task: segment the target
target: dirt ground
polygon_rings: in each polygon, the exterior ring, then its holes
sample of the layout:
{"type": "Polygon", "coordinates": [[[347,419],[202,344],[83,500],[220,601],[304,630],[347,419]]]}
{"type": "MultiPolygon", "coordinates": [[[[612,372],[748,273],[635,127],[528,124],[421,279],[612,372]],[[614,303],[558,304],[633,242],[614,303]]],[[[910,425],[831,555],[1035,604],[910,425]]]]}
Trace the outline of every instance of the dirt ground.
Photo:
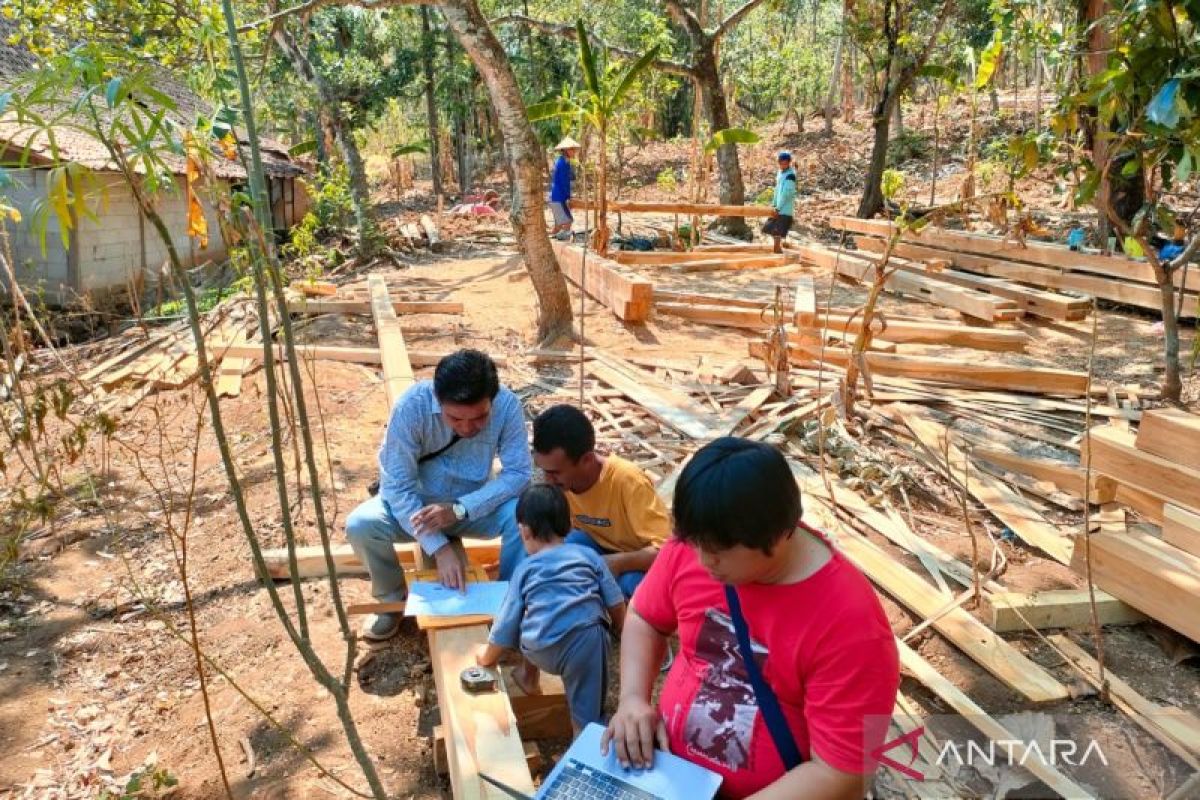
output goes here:
{"type": "MultiPolygon", "coordinates": [[[[186,532],[189,580],[202,649],[222,671],[207,687],[227,771],[238,798],[320,798],[350,796],[262,718],[266,710],[334,776],[357,788],[363,785],[327,693],[316,684],[287,640],[251,570],[250,554],[233,508],[209,427],[196,434],[197,420],[207,416],[195,387],[150,396],[124,417],[106,472],[78,486],[81,510],[56,521],[54,535],[88,532],[83,541],[24,565],[11,589],[0,591],[0,797],[94,797],[108,779],[154,763],[179,780],[175,798],[213,798],[223,794],[211,749],[193,651],[169,630],[188,628],[176,559],[181,540],[165,531],[186,532]],[[183,511],[192,496],[194,516],[183,511]]],[[[501,378],[537,405],[546,384],[570,386],[569,368],[533,365],[521,353],[532,345],[537,310],[527,275],[513,249],[462,242],[444,256],[421,256],[408,271],[386,270],[389,276],[431,298],[462,301],[463,316],[417,315],[401,319],[410,350],[475,346],[508,359],[501,378]]],[[[359,730],[393,797],[440,798],[446,788],[432,768],[433,683],[425,639],[408,623],[394,642],[359,654],[350,701],[359,730]]],[[[346,363],[320,362],[305,385],[310,411],[320,414],[337,541],[347,513],[366,496],[387,411],[378,369],[346,363]]],[[[721,366],[746,359],[748,334],[661,315],[643,326],[626,326],[590,300],[584,304],[587,345],[627,356],[721,366]]],[[[1040,710],[1077,716],[1115,761],[1102,797],[1162,797],[1189,772],[1117,710],[1089,695],[1040,710]]],[[[246,377],[240,397],[221,401],[228,433],[246,484],[249,512],[270,547],[283,543],[260,368],[246,377]]],[[[1151,700],[1200,712],[1200,659],[1164,649],[1154,625],[1105,629],[1109,667],[1151,700]]],[[[1098,318],[1096,374],[1106,381],[1150,387],[1155,381],[1161,343],[1147,316],[1106,310],[1098,318]]],[[[870,436],[868,446],[906,471],[915,531],[961,558],[969,558],[969,544],[944,484],[883,437],[870,436]]],[[[937,669],[993,715],[1028,710],[1026,704],[938,635],[926,632],[912,642],[937,669]]],[[[644,267],[661,288],[765,299],[808,269],[794,268],[681,276],[644,267]]],[[[1091,320],[1077,324],[1018,323],[1035,337],[1027,354],[984,354],[988,358],[1084,370],[1088,362],[1091,320]]],[[[1080,586],[1077,576],[1016,541],[1003,543],[1011,566],[1001,580],[1013,591],[1080,586]]],[[[345,653],[325,581],[309,580],[302,586],[314,646],[337,673],[345,653]]],[[[374,345],[374,333],[367,320],[342,315],[313,322],[300,333],[324,344],[374,345]]],[[[1079,683],[1035,635],[1006,636],[1067,685],[1079,683]]],[[[311,505],[295,508],[300,541],[318,543],[311,505]]],[[[887,299],[889,312],[957,317],[929,306],[887,299]]],[[[933,713],[944,708],[915,681],[906,678],[903,690],[933,713]]],[[[919,620],[885,597],[895,631],[907,631],[919,620]]],[[[343,577],[340,585],[348,602],[369,598],[365,580],[343,577]]],[[[831,289],[836,305],[854,305],[862,291],[838,284],[831,289]]],[[[897,560],[917,568],[913,558],[878,539],[897,560]]],[[[999,534],[1001,526],[977,511],[974,522],[999,534]]],[[[829,276],[817,274],[818,296],[829,296],[829,276]]],[[[279,586],[283,603],[293,610],[291,589],[279,586]]],[[[1197,398],[1197,379],[1192,377],[1187,392],[1197,398]]],[[[543,749],[553,755],[563,744],[550,742],[543,749]]]]}

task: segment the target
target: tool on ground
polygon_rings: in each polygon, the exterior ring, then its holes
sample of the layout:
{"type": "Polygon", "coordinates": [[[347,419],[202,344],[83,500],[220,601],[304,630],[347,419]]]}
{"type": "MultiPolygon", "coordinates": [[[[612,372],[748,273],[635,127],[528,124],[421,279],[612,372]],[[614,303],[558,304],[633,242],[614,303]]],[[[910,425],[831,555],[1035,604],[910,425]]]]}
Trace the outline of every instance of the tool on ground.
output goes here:
{"type": "Polygon", "coordinates": [[[465,668],[460,676],[461,684],[464,690],[473,694],[496,691],[497,687],[497,675],[489,669],[477,666],[465,668]]]}

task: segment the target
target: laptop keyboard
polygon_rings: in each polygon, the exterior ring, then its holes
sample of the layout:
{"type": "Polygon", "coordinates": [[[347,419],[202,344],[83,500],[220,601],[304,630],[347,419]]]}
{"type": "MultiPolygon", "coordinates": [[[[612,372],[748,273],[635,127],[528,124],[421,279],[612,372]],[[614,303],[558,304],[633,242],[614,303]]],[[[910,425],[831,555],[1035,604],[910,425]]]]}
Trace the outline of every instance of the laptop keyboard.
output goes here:
{"type": "Polygon", "coordinates": [[[657,796],[636,787],[609,774],[597,771],[574,759],[568,759],[544,800],[661,800],[657,796]]]}

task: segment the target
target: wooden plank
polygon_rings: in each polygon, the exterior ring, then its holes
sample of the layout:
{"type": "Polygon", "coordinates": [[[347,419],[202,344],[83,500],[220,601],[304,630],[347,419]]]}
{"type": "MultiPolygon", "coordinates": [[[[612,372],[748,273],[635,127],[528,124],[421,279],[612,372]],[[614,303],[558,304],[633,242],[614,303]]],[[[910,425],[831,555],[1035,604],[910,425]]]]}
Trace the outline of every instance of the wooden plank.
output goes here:
{"type": "Polygon", "coordinates": [[[647,251],[618,251],[611,255],[616,262],[627,265],[666,265],[684,262],[699,261],[738,261],[751,257],[770,254],[758,251],[748,252],[737,252],[702,250],[697,249],[688,251],[655,250],[647,251]]]}
{"type": "Polygon", "coordinates": [[[314,297],[333,296],[338,293],[338,286],[331,282],[306,279],[301,280],[294,280],[290,283],[288,288],[307,297],[314,297]]]}
{"type": "Polygon", "coordinates": [[[566,700],[564,683],[560,677],[544,672],[540,672],[539,694],[527,694],[511,676],[512,668],[502,670],[522,740],[541,739],[571,738],[573,733],[569,708],[566,700]]]}
{"type": "MultiPolygon", "coordinates": [[[[349,299],[318,299],[314,300],[297,299],[288,301],[288,312],[299,314],[321,314],[330,313],[353,314],[370,314],[372,309],[370,301],[349,299]]],[[[465,310],[462,302],[392,300],[392,306],[395,314],[462,314],[465,310]]]]}
{"type": "Polygon", "coordinates": [[[1192,555],[1200,556],[1200,514],[1168,503],[1164,509],[1164,517],[1162,527],[1162,536],[1164,541],[1192,555]]]}
{"type": "Polygon", "coordinates": [[[670,265],[670,269],[675,272],[688,273],[718,271],[727,271],[776,267],[799,263],[799,255],[792,253],[777,255],[745,256],[734,259],[706,259],[676,262],[670,265]]]}
{"type": "Polygon", "coordinates": [[[774,386],[762,386],[749,392],[725,417],[716,433],[719,436],[732,436],[734,432],[749,416],[757,411],[774,393],[774,386]]]}
{"type": "Polygon", "coordinates": [[[916,407],[900,404],[889,406],[888,413],[904,422],[923,445],[940,461],[946,452],[956,476],[961,480],[965,469],[968,492],[1028,545],[1039,549],[1063,565],[1071,564],[1072,541],[1047,522],[1025,498],[998,479],[983,472],[968,462],[960,448],[951,441],[946,443],[948,432],[945,427],[922,414],[916,407]]]}
{"type": "Polygon", "coordinates": [[[1115,493],[1115,501],[1136,511],[1150,521],[1156,524],[1163,524],[1165,516],[1163,500],[1147,492],[1122,484],[1118,484],[1115,493]]]}
{"type": "MultiPolygon", "coordinates": [[[[1067,589],[1027,593],[1017,592],[991,593],[984,598],[990,610],[990,627],[998,633],[1029,631],[1031,626],[1036,629],[1085,627],[1091,624],[1091,605],[1088,590],[1067,589]]],[[[1143,622],[1147,619],[1142,613],[1114,597],[1098,590],[1096,594],[1097,617],[1101,625],[1127,625],[1143,622]]]]}
{"type": "MultiPolygon", "coordinates": [[[[469,564],[485,567],[499,563],[500,543],[498,539],[484,540],[462,539],[469,564]]],[[[301,546],[296,552],[300,578],[323,577],[328,574],[323,549],[319,546],[301,546]]],[[[332,559],[338,575],[366,575],[367,570],[348,544],[331,546],[332,559]]],[[[287,553],[286,548],[264,549],[263,554],[269,577],[278,580],[289,580],[287,553]]],[[[415,551],[416,545],[411,543],[398,543],[393,546],[400,566],[414,567],[417,562],[415,551]]]]}
{"type": "MultiPolygon", "coordinates": [[[[928,226],[917,232],[907,232],[902,236],[902,240],[923,243],[943,249],[1064,270],[1087,272],[1127,281],[1136,281],[1153,285],[1156,281],[1152,267],[1144,260],[1136,260],[1118,255],[1107,256],[1083,251],[1072,251],[1069,247],[1027,239],[1024,244],[1000,237],[954,230],[933,226],[928,226]]],[[[896,227],[891,223],[883,220],[864,220],[847,217],[830,217],[830,224],[833,228],[884,237],[890,236],[896,227]]],[[[1194,290],[1200,288],[1200,281],[1193,273],[1187,289],[1194,290]]],[[[1182,287],[1182,276],[1176,276],[1176,285],[1182,287]]]]}
{"type": "Polygon", "coordinates": [[[400,325],[392,306],[386,283],[381,275],[375,274],[368,277],[368,288],[371,296],[372,312],[376,327],[382,361],[383,378],[389,409],[401,395],[414,384],[415,380],[400,325]]]}
{"type": "MultiPolygon", "coordinates": [[[[364,364],[383,364],[379,348],[320,345],[296,345],[297,356],[304,359],[339,361],[364,364]]],[[[434,366],[451,351],[439,352],[420,350],[408,350],[409,362],[412,367],[429,367],[434,366]]],[[[216,343],[212,347],[222,347],[227,356],[238,356],[251,359],[260,359],[262,355],[262,345],[233,345],[225,346],[216,343]]],[[[494,362],[499,366],[506,366],[508,362],[506,355],[492,356],[494,362]]],[[[276,360],[284,358],[283,345],[274,345],[276,360]]]]}
{"type": "MultiPolygon", "coordinates": [[[[1075,292],[1153,311],[1161,311],[1161,295],[1157,287],[1139,283],[1080,272],[1068,272],[1061,269],[1030,264],[1005,261],[949,250],[942,250],[943,255],[959,268],[1042,287],[1075,292]]],[[[1194,313],[1195,303],[1184,302],[1184,316],[1194,313]]],[[[1197,292],[1190,290],[1187,295],[1191,300],[1200,296],[1197,292]]],[[[938,244],[934,241],[923,244],[938,244]]]]}
{"type": "MultiPolygon", "coordinates": [[[[1200,470],[1200,415],[1176,408],[1162,408],[1144,412],[1136,437],[1136,448],[1157,455],[1194,470],[1200,470]]],[[[1200,497],[1195,503],[1200,506],[1200,497]]]]}
{"type": "MultiPolygon", "coordinates": [[[[876,336],[896,343],[945,345],[992,351],[1013,352],[1023,351],[1032,338],[1023,331],[997,328],[979,328],[933,320],[917,322],[895,319],[888,315],[879,315],[872,320],[871,327],[876,336]]],[[[791,339],[799,342],[805,333],[826,330],[856,335],[862,328],[862,315],[831,311],[826,314],[819,315],[812,325],[806,326],[797,323],[798,333],[791,339]]]]}
{"type": "MultiPolygon", "coordinates": [[[[724,205],[716,204],[702,204],[682,202],[672,203],[666,202],[610,201],[607,207],[609,213],[652,213],[742,217],[771,217],[774,213],[773,207],[765,206],[724,205]]],[[[588,200],[571,200],[572,209],[595,210],[595,202],[588,200]]]]}
{"type": "MultiPolygon", "coordinates": [[[[1021,742],[1023,738],[1010,731],[989,715],[976,703],[941,674],[914,650],[902,641],[897,641],[901,664],[903,668],[945,702],[980,732],[994,741],[1021,742]]],[[[1026,769],[1066,800],[1083,800],[1093,796],[1090,792],[1070,779],[1045,760],[1049,755],[1032,749],[1014,756],[1014,761],[1024,764],[1026,769]]]]}
{"type": "MultiPolygon", "coordinates": [[[[1085,319],[1091,310],[1091,301],[1087,298],[1063,295],[1020,285],[1005,279],[983,276],[952,269],[937,271],[938,280],[1014,300],[1029,314],[1045,318],[1071,321],[1085,319]]],[[[926,272],[921,265],[904,259],[912,259],[928,261],[945,259],[946,251],[898,242],[893,251],[894,255],[902,257],[893,262],[901,269],[920,274],[926,272]]],[[[875,253],[883,253],[887,243],[880,239],[859,236],[854,240],[860,249],[875,253]]]]}
{"type": "MultiPolygon", "coordinates": [[[[873,375],[899,376],[970,387],[1070,396],[1083,395],[1087,386],[1087,374],[1079,372],[1044,368],[1031,368],[934,357],[867,353],[866,362],[873,375]]],[[[789,354],[799,364],[813,364],[823,357],[825,362],[841,366],[849,364],[849,351],[826,347],[823,351],[814,345],[789,345],[789,354]]]]}
{"type": "MultiPolygon", "coordinates": [[[[1062,490],[1083,499],[1085,484],[1085,470],[1081,465],[1056,459],[1016,455],[1010,450],[991,447],[973,447],[972,456],[1012,471],[1019,472],[1041,481],[1049,481],[1062,490]]],[[[1112,479],[1093,472],[1091,483],[1090,499],[1093,504],[1109,503],[1116,500],[1117,484],[1112,479]]]]}
{"type": "Polygon", "coordinates": [[[637,371],[633,374],[613,364],[612,356],[597,355],[606,363],[592,362],[586,366],[589,374],[618,390],[642,406],[652,415],[673,428],[694,439],[707,439],[714,438],[721,422],[691,398],[662,383],[643,371],[637,371]]]}
{"type": "Polygon", "coordinates": [[[1178,707],[1157,704],[1143,697],[1127,683],[1107,669],[1103,672],[1103,682],[1098,662],[1077,644],[1062,634],[1049,636],[1054,646],[1065,655],[1072,667],[1098,690],[1105,683],[1110,700],[1156,739],[1195,769],[1200,769],[1200,718],[1178,707]]]}
{"type": "Polygon", "coordinates": [[[1093,469],[1122,483],[1158,498],[1186,508],[1200,508],[1200,470],[1192,469],[1157,455],[1137,449],[1134,434],[1110,425],[1101,425],[1091,428],[1090,435],[1093,469]]]}
{"type": "MultiPolygon", "coordinates": [[[[1200,556],[1195,556],[1134,528],[1124,533],[1101,532],[1090,534],[1091,571],[1095,585],[1151,617],[1200,643],[1200,616],[1196,612],[1200,589],[1200,556]]],[[[1072,568],[1079,574],[1085,574],[1084,545],[1077,540],[1072,568]]]]}
{"type": "Polygon", "coordinates": [[[812,276],[798,276],[794,291],[795,295],[793,322],[797,327],[811,326],[815,323],[817,310],[814,280],[812,276]]]}
{"type": "Polygon", "coordinates": [[[931,626],[1003,683],[1034,703],[1051,702],[1069,697],[1067,688],[959,606],[945,611],[952,596],[938,590],[864,538],[853,534],[837,538],[836,546],[877,585],[920,617],[933,620],[931,626]]]}
{"type": "MultiPolygon", "coordinates": [[[[253,362],[250,358],[244,356],[231,354],[226,350],[215,347],[210,347],[210,369],[212,360],[219,357],[220,363],[217,369],[215,391],[218,397],[235,397],[240,395],[242,379],[243,375],[253,362]]],[[[247,335],[244,321],[232,326],[233,332],[232,343],[244,346],[247,342],[247,335]]]]}
{"type": "MultiPolygon", "coordinates": [[[[885,280],[885,288],[933,304],[949,308],[985,321],[1010,320],[1018,318],[1024,314],[1015,301],[988,295],[939,282],[935,278],[893,270],[885,280]]],[[[813,245],[805,245],[797,248],[803,261],[823,268],[835,270],[837,275],[868,285],[874,280],[875,266],[873,262],[853,254],[813,245]]]]}
{"type": "Polygon", "coordinates": [[[586,278],[586,285],[582,287],[584,291],[612,311],[620,319],[627,322],[644,322],[649,316],[653,303],[654,286],[650,281],[623,273],[617,263],[599,256],[593,252],[587,252],[585,269],[583,249],[566,242],[552,240],[551,244],[563,274],[578,286],[586,278]]]}
{"type": "Polygon", "coordinates": [[[771,301],[749,299],[671,290],[655,288],[653,295],[653,303],[692,304],[719,307],[732,307],[756,309],[770,309],[772,305],[771,301]]]}
{"type": "Polygon", "coordinates": [[[483,772],[518,790],[532,795],[534,790],[519,732],[503,679],[498,682],[500,691],[473,695],[461,688],[460,675],[464,669],[475,665],[474,655],[479,646],[487,642],[488,630],[485,624],[428,631],[430,653],[442,722],[447,739],[447,754],[452,794],[456,800],[509,800],[508,795],[480,779],[478,773],[483,772]]]}

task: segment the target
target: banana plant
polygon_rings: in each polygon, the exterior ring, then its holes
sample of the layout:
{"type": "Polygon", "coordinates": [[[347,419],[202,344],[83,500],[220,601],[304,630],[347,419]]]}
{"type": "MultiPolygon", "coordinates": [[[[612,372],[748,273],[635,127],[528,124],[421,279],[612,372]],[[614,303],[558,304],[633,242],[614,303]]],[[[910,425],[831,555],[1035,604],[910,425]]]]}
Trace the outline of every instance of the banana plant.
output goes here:
{"type": "Polygon", "coordinates": [[[624,101],[642,73],[656,60],[660,47],[653,47],[621,72],[613,65],[602,68],[590,43],[582,19],[576,21],[576,34],[579,45],[579,58],[584,87],[583,93],[578,97],[563,97],[530,106],[528,112],[531,122],[557,117],[576,118],[582,127],[590,128],[596,132],[598,141],[599,163],[596,192],[597,200],[597,223],[593,241],[595,249],[603,254],[607,252],[609,233],[606,216],[607,210],[607,148],[608,132],[624,101]]]}

